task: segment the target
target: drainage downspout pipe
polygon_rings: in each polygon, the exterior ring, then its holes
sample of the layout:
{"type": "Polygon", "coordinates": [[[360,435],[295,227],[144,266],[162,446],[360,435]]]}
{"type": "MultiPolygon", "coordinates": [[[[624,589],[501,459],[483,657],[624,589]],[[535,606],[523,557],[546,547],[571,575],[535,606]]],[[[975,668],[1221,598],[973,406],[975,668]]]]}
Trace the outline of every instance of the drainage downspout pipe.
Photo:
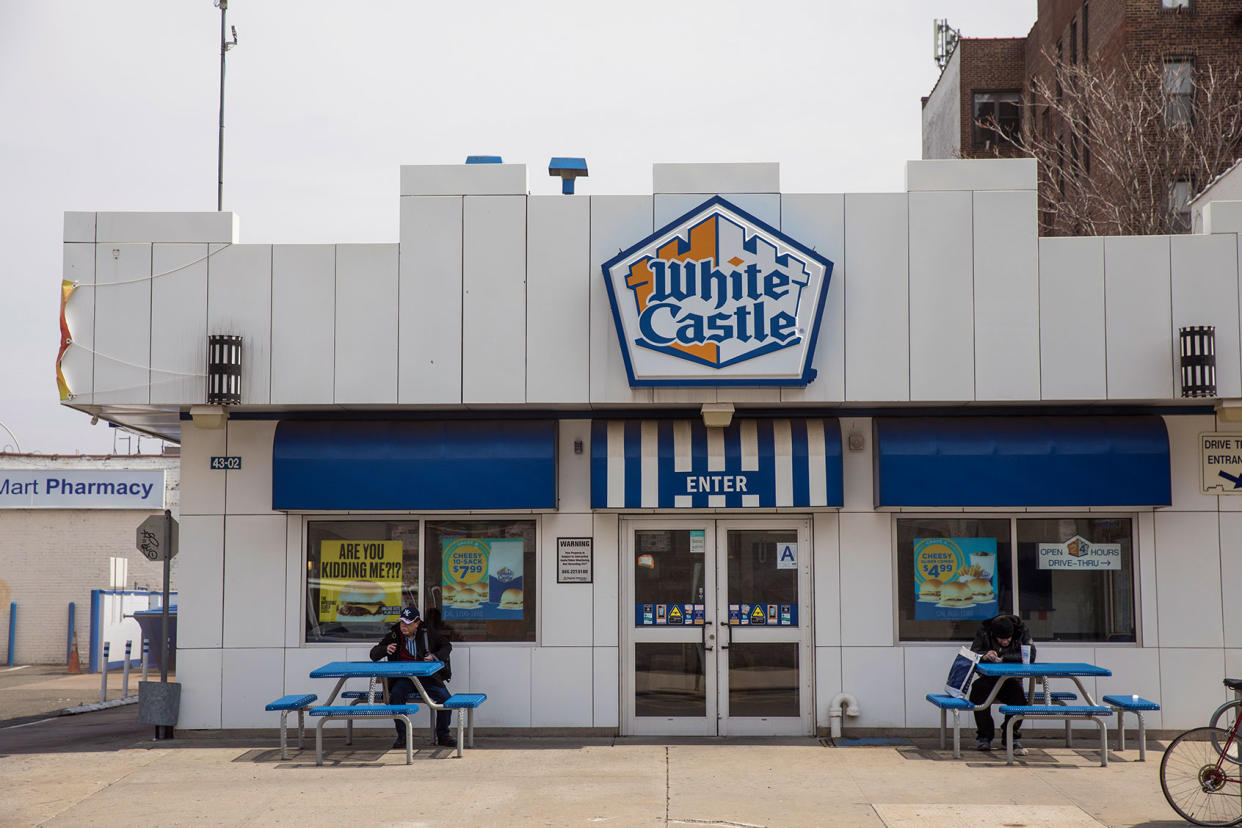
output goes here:
{"type": "Polygon", "coordinates": [[[859,703],[853,695],[842,692],[834,696],[830,704],[829,716],[830,722],[830,735],[833,739],[842,737],[842,714],[851,717],[856,717],[860,715],[859,703]]]}

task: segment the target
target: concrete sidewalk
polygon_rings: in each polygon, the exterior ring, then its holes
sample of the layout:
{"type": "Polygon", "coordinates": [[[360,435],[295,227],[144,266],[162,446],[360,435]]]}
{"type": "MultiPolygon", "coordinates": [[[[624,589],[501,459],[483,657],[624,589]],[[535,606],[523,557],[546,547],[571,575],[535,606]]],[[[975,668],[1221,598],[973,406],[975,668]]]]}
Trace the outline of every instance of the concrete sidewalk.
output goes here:
{"type": "Polygon", "coordinates": [[[829,747],[814,739],[564,739],[480,737],[461,759],[416,737],[415,765],[404,765],[404,751],[388,750],[392,734],[361,731],[352,748],[344,745],[341,723],[327,725],[327,764],[315,767],[312,733],[306,750],[280,761],[277,731],[180,732],[174,741],[152,742],[153,728],[137,725],[135,706],[0,727],[0,825],[266,824],[270,823],[439,826],[460,825],[693,825],[746,826],[857,825],[896,826],[1148,826],[1181,824],[1161,796],[1158,777],[1161,744],[1152,746],[1147,763],[1137,763],[1137,750],[1113,753],[1105,769],[1085,740],[1076,751],[1037,739],[1020,766],[1005,767],[1003,755],[968,752],[961,761],[933,748],[934,740],[898,746],[829,747]]]}

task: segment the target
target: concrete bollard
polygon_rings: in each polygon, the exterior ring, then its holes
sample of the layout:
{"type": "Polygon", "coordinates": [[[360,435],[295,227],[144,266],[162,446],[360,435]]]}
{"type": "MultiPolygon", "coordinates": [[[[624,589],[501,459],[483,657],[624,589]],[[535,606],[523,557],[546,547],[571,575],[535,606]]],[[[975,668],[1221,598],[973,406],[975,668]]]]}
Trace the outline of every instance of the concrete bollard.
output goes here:
{"type": "Polygon", "coordinates": [[[130,665],[132,650],[132,640],[127,640],[125,644],[124,653],[124,659],[122,673],[122,691],[121,698],[128,698],[129,695],[128,690],[130,665]]]}
{"type": "Polygon", "coordinates": [[[149,655],[149,640],[144,638],[142,641],[142,652],[141,656],[142,662],[142,681],[148,681],[149,655]]]}
{"type": "Polygon", "coordinates": [[[101,694],[100,703],[107,702],[107,680],[110,643],[105,642],[102,650],[101,671],[101,694]]]}

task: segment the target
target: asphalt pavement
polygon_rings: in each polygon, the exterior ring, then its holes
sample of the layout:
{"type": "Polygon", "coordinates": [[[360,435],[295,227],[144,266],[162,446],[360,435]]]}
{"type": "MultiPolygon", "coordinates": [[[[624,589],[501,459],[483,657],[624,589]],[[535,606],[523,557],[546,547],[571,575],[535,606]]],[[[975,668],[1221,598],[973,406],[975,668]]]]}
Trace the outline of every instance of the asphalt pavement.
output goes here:
{"type": "Polygon", "coordinates": [[[1132,740],[1103,767],[1085,731],[1070,750],[1059,739],[1027,740],[1031,753],[1009,768],[1002,752],[984,754],[969,750],[957,761],[933,739],[897,740],[896,744],[834,746],[831,741],[808,738],[683,739],[499,737],[482,733],[461,758],[416,736],[414,764],[406,766],[404,751],[390,750],[391,731],[361,731],[352,747],[344,744],[342,722],[328,724],[325,766],[315,766],[313,730],[304,749],[280,760],[276,713],[270,730],[197,732],[177,730],[176,739],[154,742],[154,728],[138,724],[134,704],[75,715],[7,714],[39,705],[16,703],[24,688],[44,702],[74,699],[83,678],[32,673],[33,680],[0,672],[0,725],[0,825],[210,825],[321,824],[405,826],[513,825],[726,826],[733,828],[817,825],[924,826],[1153,826],[1182,824],[1164,801],[1157,776],[1163,742],[1150,742],[1147,762],[1140,763],[1132,740]]]}

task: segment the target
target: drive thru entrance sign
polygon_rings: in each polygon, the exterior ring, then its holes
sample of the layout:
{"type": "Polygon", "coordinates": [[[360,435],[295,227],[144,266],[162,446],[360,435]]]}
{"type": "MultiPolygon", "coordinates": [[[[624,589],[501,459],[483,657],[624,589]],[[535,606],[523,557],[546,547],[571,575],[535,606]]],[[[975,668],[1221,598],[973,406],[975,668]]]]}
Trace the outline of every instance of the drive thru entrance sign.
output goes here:
{"type": "Polygon", "coordinates": [[[1201,469],[1202,469],[1201,493],[1211,495],[1234,494],[1242,494],[1242,433],[1202,433],[1200,437],[1201,469]]]}

